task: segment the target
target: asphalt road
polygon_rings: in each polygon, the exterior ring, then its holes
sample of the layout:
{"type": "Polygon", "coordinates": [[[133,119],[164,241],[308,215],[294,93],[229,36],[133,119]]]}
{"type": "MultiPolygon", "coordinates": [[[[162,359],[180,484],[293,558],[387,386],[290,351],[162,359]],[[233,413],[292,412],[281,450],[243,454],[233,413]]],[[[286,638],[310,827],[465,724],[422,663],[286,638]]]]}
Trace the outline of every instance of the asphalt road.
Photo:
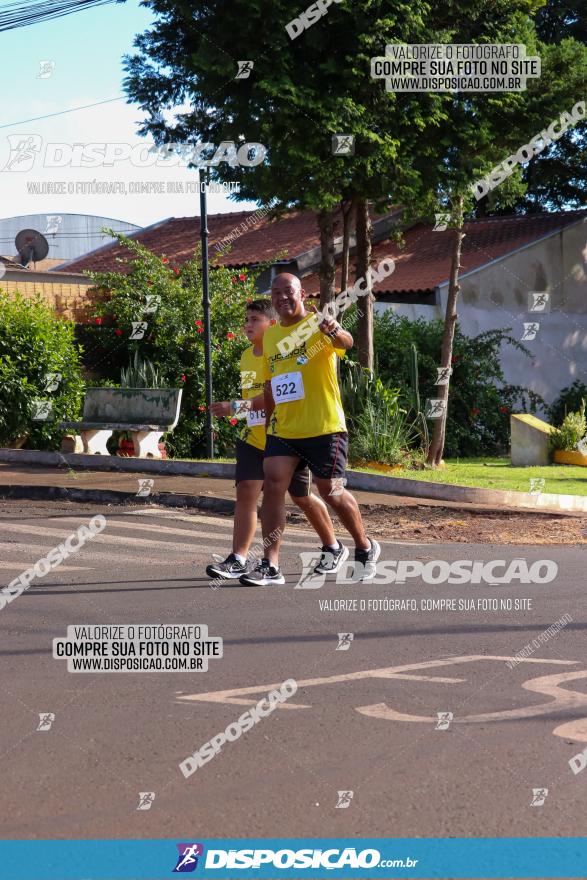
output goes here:
{"type": "Polygon", "coordinates": [[[105,530],[0,611],[0,751],[3,767],[1,837],[7,839],[253,837],[582,836],[587,802],[587,773],[574,775],[567,762],[587,745],[587,676],[584,548],[385,543],[384,560],[553,560],[559,572],[550,584],[429,584],[347,585],[328,583],[319,589],[294,589],[301,570],[300,555],[317,547],[310,531],[290,528],[283,558],[287,584],[271,588],[211,587],[202,570],[212,554],[229,552],[231,519],[185,513],[74,505],[27,505],[17,502],[0,505],[0,577],[5,585],[99,512],[107,518],[105,530]],[[52,639],[65,636],[67,625],[204,624],[224,641],[224,657],[210,660],[207,672],[71,673],[52,653],[52,639]],[[275,686],[293,677],[298,693],[185,779],[178,764],[222,731],[275,686]],[[427,610],[426,599],[496,600],[498,609],[427,610]],[[417,611],[360,609],[360,600],[416,599],[417,611]],[[535,639],[539,646],[511,669],[506,661],[535,639]],[[565,614],[573,618],[556,637],[539,636],[565,614]],[[148,809],[137,809],[141,792],[155,793],[148,809]],[[357,609],[334,610],[336,600],[357,600],[357,609]],[[348,649],[338,649],[342,632],[354,634],[348,649]],[[49,729],[37,730],[43,713],[53,713],[49,729]]]}

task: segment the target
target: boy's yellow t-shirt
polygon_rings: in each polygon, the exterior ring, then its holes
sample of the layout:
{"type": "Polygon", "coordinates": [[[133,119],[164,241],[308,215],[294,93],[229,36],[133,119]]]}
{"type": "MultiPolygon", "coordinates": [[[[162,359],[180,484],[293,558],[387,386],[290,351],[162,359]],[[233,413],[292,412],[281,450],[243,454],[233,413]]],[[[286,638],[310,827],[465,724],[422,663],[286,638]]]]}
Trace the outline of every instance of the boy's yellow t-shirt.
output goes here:
{"type": "MultiPolygon", "coordinates": [[[[252,345],[242,353],[240,361],[241,381],[241,391],[243,399],[247,400],[255,397],[262,393],[264,388],[263,369],[263,355],[255,356],[252,345]]],[[[261,450],[265,449],[266,438],[265,423],[265,410],[259,410],[247,414],[247,419],[240,435],[240,439],[261,450]]]]}
{"type": "Polygon", "coordinates": [[[284,327],[277,323],[266,330],[263,341],[264,379],[271,382],[275,408],[270,420],[268,433],[287,439],[299,439],[346,431],[346,425],[336,370],[337,357],[343,357],[346,350],[335,348],[332,339],[316,328],[316,317],[311,312],[294,325],[284,327]],[[288,354],[281,353],[277,343],[289,337],[288,354]]]}

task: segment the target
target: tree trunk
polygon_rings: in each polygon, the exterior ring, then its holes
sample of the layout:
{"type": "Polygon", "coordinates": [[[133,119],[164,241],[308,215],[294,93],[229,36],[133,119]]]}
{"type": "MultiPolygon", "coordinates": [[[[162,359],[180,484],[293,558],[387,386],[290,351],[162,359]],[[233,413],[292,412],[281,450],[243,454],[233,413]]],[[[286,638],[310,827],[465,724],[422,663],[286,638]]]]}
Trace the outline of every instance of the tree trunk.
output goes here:
{"type": "Polygon", "coordinates": [[[342,248],[341,271],[340,292],[346,290],[348,286],[349,270],[350,233],[351,229],[354,204],[353,198],[348,200],[342,200],[341,205],[341,209],[343,224],[343,243],[342,248]]]}
{"type": "Polygon", "coordinates": [[[331,210],[321,210],[318,215],[318,221],[320,236],[321,253],[320,274],[320,306],[323,307],[327,303],[332,301],[335,296],[335,255],[333,215],[331,210]]]}
{"type": "Polygon", "coordinates": [[[360,296],[357,302],[358,315],[357,330],[357,339],[358,359],[360,364],[372,372],[374,363],[373,344],[373,297],[371,291],[371,282],[369,273],[371,257],[371,240],[372,228],[369,213],[369,207],[367,199],[359,198],[356,203],[356,236],[357,244],[356,271],[355,280],[364,279],[367,283],[365,294],[360,296]]]}
{"type": "MultiPolygon", "coordinates": [[[[459,276],[462,241],[465,236],[463,232],[463,197],[458,197],[452,217],[455,224],[449,286],[441,347],[440,367],[451,369],[452,352],[457,316],[457,301],[460,288],[459,276]]],[[[449,384],[435,386],[437,389],[436,398],[444,403],[442,416],[434,420],[434,427],[427,460],[428,464],[434,467],[438,467],[442,459],[445,441],[447,412],[448,408],[449,384]]]]}

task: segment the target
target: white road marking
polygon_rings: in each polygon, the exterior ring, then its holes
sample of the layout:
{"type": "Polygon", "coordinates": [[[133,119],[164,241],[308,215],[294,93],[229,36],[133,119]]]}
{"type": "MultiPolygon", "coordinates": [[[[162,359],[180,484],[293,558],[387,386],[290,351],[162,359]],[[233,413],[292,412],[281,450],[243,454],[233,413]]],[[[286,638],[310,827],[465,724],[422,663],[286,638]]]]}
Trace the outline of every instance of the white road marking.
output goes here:
{"type": "MultiPolygon", "coordinates": [[[[457,716],[452,720],[456,723],[480,723],[537,717],[572,709],[587,707],[587,693],[559,688],[562,683],[587,678],[587,670],[569,672],[556,674],[530,679],[522,683],[522,688],[534,692],[549,695],[552,699],[544,703],[495,712],[473,715],[457,716]]],[[[354,708],[358,713],[382,720],[429,723],[438,721],[436,716],[421,716],[399,712],[385,703],[354,708]]],[[[587,718],[582,718],[560,725],[553,730],[554,735],[587,741],[587,718]]],[[[565,661],[535,658],[526,658],[518,662],[531,662],[547,664],[574,664],[576,661],[565,661]]],[[[458,658],[458,662],[463,662],[463,658],[458,658]]]]}
{"type": "MultiPolygon", "coordinates": [[[[120,544],[130,547],[149,547],[153,549],[170,549],[181,553],[192,554],[198,547],[184,543],[165,541],[158,541],[151,539],[109,534],[107,529],[91,539],[92,545],[103,544],[120,544]]],[[[35,535],[62,538],[71,534],[71,528],[63,528],[35,527],[35,535]]],[[[3,528],[14,533],[30,533],[29,527],[22,524],[11,523],[3,524],[3,528]]],[[[201,537],[210,538],[210,534],[201,533],[201,537]]]]}
{"type": "MultiPolygon", "coordinates": [[[[34,561],[26,562],[0,562],[0,569],[25,571],[24,570],[33,566],[37,560],[36,558],[34,561]]],[[[91,570],[91,567],[85,566],[71,566],[61,565],[57,568],[61,571],[87,571],[91,570]]]]}
{"type": "MultiPolygon", "coordinates": [[[[476,656],[471,657],[432,661],[427,661],[395,667],[388,667],[298,681],[298,688],[366,679],[371,678],[412,678],[416,680],[423,680],[455,683],[465,681],[465,679],[455,678],[446,679],[435,677],[405,675],[411,671],[450,665],[456,662],[464,662],[471,659],[503,659],[507,660],[512,658],[476,656]]],[[[272,689],[280,687],[280,683],[270,683],[270,684],[199,694],[184,695],[180,697],[181,701],[202,701],[226,703],[234,702],[233,697],[239,697],[243,695],[262,693],[272,689]]],[[[571,662],[569,661],[552,661],[556,662],[571,662]]],[[[293,705],[290,700],[287,705],[293,705]]]]}
{"type": "MultiPolygon", "coordinates": [[[[233,526],[232,521],[224,524],[227,529],[225,534],[208,531],[197,531],[143,523],[124,522],[108,518],[108,525],[112,527],[145,531],[151,531],[163,534],[168,534],[181,535],[187,538],[192,537],[204,537],[208,539],[217,537],[221,539],[231,539],[233,526]]],[[[308,540],[301,541],[296,537],[295,541],[284,540],[282,544],[287,545],[287,544],[303,546],[309,545],[310,546],[317,547],[317,537],[313,533],[307,532],[302,536],[308,540]]],[[[254,537],[254,542],[263,540],[260,533],[254,537]]],[[[199,525],[205,525],[205,523],[200,522],[199,525]]]]}
{"type": "MultiPolygon", "coordinates": [[[[167,534],[182,536],[187,540],[197,538],[227,540],[232,539],[232,521],[223,525],[228,529],[225,534],[208,531],[200,531],[193,529],[185,529],[145,523],[140,523],[115,520],[108,516],[107,521],[108,527],[113,528],[133,530],[144,532],[154,532],[163,536],[167,534]]],[[[305,546],[317,548],[317,536],[307,533],[307,540],[301,541],[297,539],[295,541],[287,539],[283,540],[283,546],[305,546]]],[[[60,517],[60,521],[67,519],[77,522],[77,518],[60,517]]],[[[261,534],[253,540],[262,541],[261,534]]],[[[197,525],[206,525],[200,521],[197,525]]]]}
{"type": "MultiPolygon", "coordinates": [[[[128,516],[146,517],[150,516],[155,517],[159,516],[170,519],[175,519],[193,524],[204,525],[211,523],[232,529],[232,518],[209,516],[200,514],[193,515],[177,514],[164,509],[156,509],[130,511],[128,516]]],[[[298,526],[292,526],[288,524],[285,533],[287,541],[291,537],[311,537],[315,545],[315,538],[312,530],[298,526]]],[[[427,542],[421,541],[417,542],[388,540],[375,536],[380,544],[398,546],[414,546],[418,547],[427,546],[437,546],[437,542],[427,542]]],[[[344,535],[341,540],[345,541],[344,535]]]]}
{"type": "MultiPolygon", "coordinates": [[[[477,723],[536,717],[571,708],[587,706],[587,694],[559,688],[560,684],[578,679],[587,678],[587,669],[539,677],[522,682],[523,689],[548,695],[553,698],[545,703],[513,709],[454,718],[454,723],[477,723]]],[[[353,681],[370,678],[396,679],[454,684],[465,682],[465,678],[444,678],[433,676],[409,674],[413,671],[481,661],[510,661],[512,656],[488,655],[465,655],[441,660],[426,661],[401,666],[382,668],[298,681],[298,689],[315,686],[353,681]]],[[[256,702],[251,695],[264,693],[279,687],[281,683],[271,683],[264,685],[188,695],[176,694],[178,702],[209,702],[250,705],[256,702]]],[[[360,714],[380,720],[426,723],[437,723],[437,717],[413,715],[395,710],[384,703],[355,707],[355,711],[360,714]]],[[[552,732],[558,736],[570,736],[581,741],[587,741],[587,717],[559,726],[552,732]]],[[[517,662],[557,665],[576,665],[577,661],[536,658],[523,658],[517,662]]],[[[290,700],[279,708],[298,709],[311,708],[311,706],[294,703],[290,700]]]]}

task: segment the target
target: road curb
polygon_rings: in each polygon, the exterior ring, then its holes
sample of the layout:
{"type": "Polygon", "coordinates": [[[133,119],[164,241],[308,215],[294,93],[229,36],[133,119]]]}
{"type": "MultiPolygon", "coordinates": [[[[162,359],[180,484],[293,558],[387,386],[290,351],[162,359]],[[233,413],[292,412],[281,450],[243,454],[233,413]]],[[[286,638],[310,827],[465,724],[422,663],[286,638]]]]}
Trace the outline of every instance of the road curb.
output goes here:
{"type": "MultiPolygon", "coordinates": [[[[465,504],[475,504],[492,507],[545,512],[587,513],[587,496],[581,496],[547,493],[534,494],[522,492],[484,489],[373,474],[349,470],[347,474],[347,484],[349,489],[465,504]]],[[[98,471],[136,472],[157,474],[208,477],[234,477],[235,463],[141,459],[112,456],[104,456],[1,448],[0,453],[0,462],[24,465],[65,466],[98,471]]],[[[207,496],[176,495],[172,493],[160,493],[160,497],[192,498],[229,503],[226,499],[212,499],[207,496]]],[[[113,495],[137,498],[131,493],[121,493],[112,491],[113,495]]],[[[103,490],[81,490],[77,492],[99,492],[103,490]]]]}
{"type": "Polygon", "coordinates": [[[164,506],[182,508],[195,508],[206,511],[234,515],[235,502],[228,499],[206,496],[171,493],[153,493],[145,497],[138,496],[134,493],[114,490],[71,488],[63,487],[17,485],[0,485],[0,498],[9,498],[15,500],[65,501],[87,503],[114,504],[139,504],[164,506]]]}
{"type": "Polygon", "coordinates": [[[230,477],[234,475],[235,463],[222,463],[218,462],[161,460],[129,457],[108,456],[74,453],[65,453],[45,451],[0,448],[0,462],[11,463],[22,465],[67,466],[79,469],[89,469],[93,471],[140,472],[168,475],[230,477]]]}
{"type": "Polygon", "coordinates": [[[347,486],[352,489],[392,494],[405,496],[466,504],[477,504],[489,507],[550,512],[563,512],[568,513],[587,512],[587,496],[581,496],[546,493],[535,494],[513,491],[493,490],[393,477],[349,471],[347,486]]]}

